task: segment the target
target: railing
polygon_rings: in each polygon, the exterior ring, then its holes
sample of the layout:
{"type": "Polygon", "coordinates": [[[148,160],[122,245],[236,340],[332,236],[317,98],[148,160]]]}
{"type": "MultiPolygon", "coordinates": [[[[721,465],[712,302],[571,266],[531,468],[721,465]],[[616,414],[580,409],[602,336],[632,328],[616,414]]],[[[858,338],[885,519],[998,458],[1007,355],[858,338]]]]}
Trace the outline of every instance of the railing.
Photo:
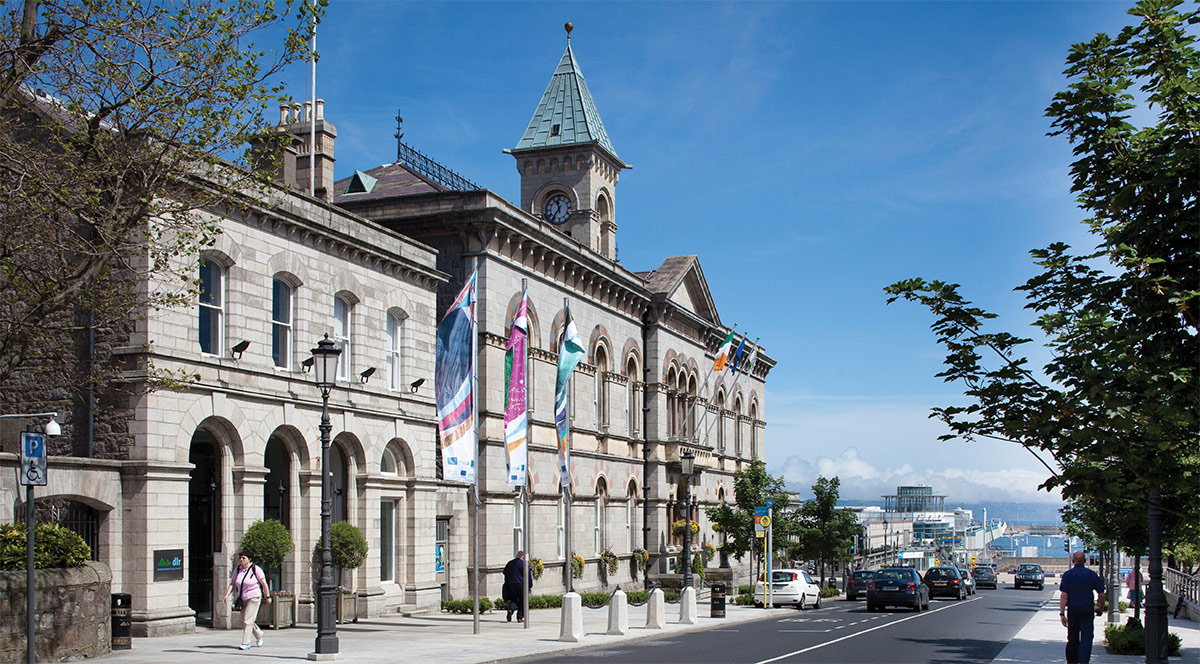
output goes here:
{"type": "Polygon", "coordinates": [[[602,609],[606,607],[611,601],[615,594],[621,588],[617,587],[609,594],[608,598],[598,605],[591,605],[587,603],[581,603],[582,608],[589,609],[602,609]]]}
{"type": "Polygon", "coordinates": [[[398,160],[406,166],[416,171],[421,175],[451,190],[464,191],[478,191],[484,189],[443,165],[401,142],[398,142],[398,160]]]}
{"type": "Polygon", "coordinates": [[[1164,588],[1180,599],[1188,602],[1194,606],[1200,606],[1200,576],[1190,575],[1171,568],[1164,568],[1164,588]]]}

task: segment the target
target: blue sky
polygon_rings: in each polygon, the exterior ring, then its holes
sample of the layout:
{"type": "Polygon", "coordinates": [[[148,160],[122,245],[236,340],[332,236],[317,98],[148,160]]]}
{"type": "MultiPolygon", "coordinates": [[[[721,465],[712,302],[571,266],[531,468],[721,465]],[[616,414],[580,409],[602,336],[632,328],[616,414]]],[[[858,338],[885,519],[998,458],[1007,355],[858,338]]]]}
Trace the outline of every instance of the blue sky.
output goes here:
{"type": "MultiPolygon", "coordinates": [[[[333,0],[318,33],[317,93],[338,130],[336,176],[395,161],[395,114],[405,117],[405,142],[511,201],[520,199],[514,160],[500,151],[516,145],[565,47],[564,22],[573,21],[572,45],[618,155],[634,168],[623,173],[616,197],[619,260],[633,270],[653,269],[668,255],[698,254],[723,321],[759,338],[778,365],[767,377],[767,467],[804,490],[821,474],[841,476],[843,498],[873,499],[903,483],[929,483],[952,502],[1058,500],[1035,488],[1048,474],[1028,452],[1014,445],[936,441],[944,428],[926,417],[931,407],[961,402],[961,391],[934,378],[944,354],[933,341],[927,313],[909,304],[886,305],[882,287],[906,277],[938,278],[962,284],[965,296],[1001,315],[1006,327],[1028,335],[1022,299],[1011,290],[1033,273],[1028,251],[1056,240],[1091,247],[1069,189],[1070,145],[1047,134],[1046,106],[1066,82],[1061,74],[1069,45],[1128,24],[1127,4],[1112,2],[484,2],[372,2],[333,0]]],[[[287,78],[294,97],[308,98],[308,72],[297,66],[287,78]]]]}

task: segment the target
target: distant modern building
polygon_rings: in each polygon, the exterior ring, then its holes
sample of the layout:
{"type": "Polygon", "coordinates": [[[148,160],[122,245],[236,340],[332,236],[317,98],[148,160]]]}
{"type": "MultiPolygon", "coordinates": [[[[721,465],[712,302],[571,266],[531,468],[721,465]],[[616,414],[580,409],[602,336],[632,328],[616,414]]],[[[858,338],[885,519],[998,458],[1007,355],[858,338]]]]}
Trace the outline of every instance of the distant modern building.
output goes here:
{"type": "Polygon", "coordinates": [[[934,495],[932,487],[926,486],[899,486],[895,495],[884,495],[885,505],[885,512],[945,512],[945,495],[934,495]]]}

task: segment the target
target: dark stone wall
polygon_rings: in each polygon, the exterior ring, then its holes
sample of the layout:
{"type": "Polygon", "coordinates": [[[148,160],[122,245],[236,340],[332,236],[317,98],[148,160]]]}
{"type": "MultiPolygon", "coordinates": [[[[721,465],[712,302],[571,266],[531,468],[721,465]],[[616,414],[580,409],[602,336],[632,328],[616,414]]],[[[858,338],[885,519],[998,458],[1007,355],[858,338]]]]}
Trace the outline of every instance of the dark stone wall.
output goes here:
{"type": "MultiPolygon", "coordinates": [[[[0,413],[58,412],[63,435],[49,439],[50,455],[102,458],[123,460],[130,458],[129,449],[133,442],[127,426],[133,413],[130,406],[132,391],[139,387],[116,379],[121,370],[137,368],[125,365],[126,356],[115,353],[127,344],[133,329],[133,320],[121,321],[116,324],[93,324],[95,319],[87,314],[76,312],[67,319],[60,317],[54,324],[60,331],[46,339],[46,343],[34,347],[16,372],[0,385],[0,413]]],[[[18,453],[19,434],[30,421],[0,421],[0,451],[18,453]]]]}
{"type": "MultiPolygon", "coordinates": [[[[106,565],[93,562],[81,567],[35,570],[35,657],[37,661],[66,661],[103,656],[111,652],[111,572],[106,565]]],[[[26,662],[26,571],[0,571],[0,664],[26,662]]]]}

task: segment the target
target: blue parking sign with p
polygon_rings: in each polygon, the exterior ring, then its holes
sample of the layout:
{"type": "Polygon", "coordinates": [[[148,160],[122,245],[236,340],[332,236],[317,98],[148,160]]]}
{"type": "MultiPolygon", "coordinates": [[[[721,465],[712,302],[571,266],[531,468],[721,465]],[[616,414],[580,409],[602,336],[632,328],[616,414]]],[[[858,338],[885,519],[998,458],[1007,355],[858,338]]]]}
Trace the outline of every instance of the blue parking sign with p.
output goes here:
{"type": "Polygon", "coordinates": [[[19,481],[22,486],[43,486],[47,484],[46,478],[47,460],[46,435],[40,433],[22,432],[21,437],[19,481]]]}

